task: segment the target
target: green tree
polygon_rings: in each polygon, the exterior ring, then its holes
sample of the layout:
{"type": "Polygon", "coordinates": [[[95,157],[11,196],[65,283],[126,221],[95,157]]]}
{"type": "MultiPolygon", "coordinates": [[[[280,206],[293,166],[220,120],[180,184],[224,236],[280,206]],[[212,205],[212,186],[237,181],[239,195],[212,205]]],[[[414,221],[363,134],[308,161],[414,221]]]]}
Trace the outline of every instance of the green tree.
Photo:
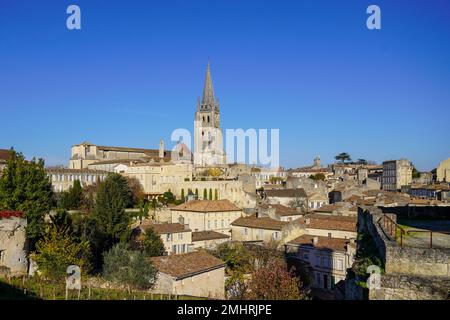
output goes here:
{"type": "MultiPolygon", "coordinates": [[[[112,182],[116,185],[117,185],[121,193],[121,197],[123,200],[125,209],[126,208],[132,208],[134,205],[134,200],[133,190],[131,189],[129,179],[119,174],[115,173],[110,173],[104,181],[108,180],[112,182]]],[[[130,182],[133,183],[135,182],[130,182]]]]}
{"type": "Polygon", "coordinates": [[[20,211],[26,214],[28,226],[26,230],[30,243],[30,249],[33,250],[35,243],[45,234],[45,228],[44,217],[51,210],[53,195],[51,182],[44,169],[44,163],[43,159],[26,161],[22,153],[16,153],[12,148],[10,160],[8,160],[5,168],[0,176],[0,210],[7,210],[20,211]]]}
{"type": "Polygon", "coordinates": [[[195,194],[198,198],[199,193],[198,188],[196,188],[195,190],[195,194]]]}
{"type": "Polygon", "coordinates": [[[420,178],[421,174],[420,173],[415,167],[414,165],[413,167],[412,174],[412,178],[415,179],[416,179],[420,178]]]}
{"type": "Polygon", "coordinates": [[[61,282],[66,276],[66,270],[69,265],[78,265],[83,273],[87,273],[90,267],[89,262],[90,246],[88,241],[79,241],[73,237],[67,229],[62,229],[55,227],[51,227],[45,236],[38,241],[36,245],[36,252],[32,254],[33,260],[37,263],[38,269],[42,276],[45,278],[55,282],[61,282]]]}
{"type": "Polygon", "coordinates": [[[185,195],[184,188],[182,188],[181,191],[181,198],[184,202],[185,198],[185,195]]]}
{"type": "Polygon", "coordinates": [[[146,255],[152,257],[165,255],[165,250],[164,245],[160,236],[155,232],[153,228],[148,228],[145,233],[145,236],[143,242],[143,248],[146,255]]]}
{"type": "Polygon", "coordinates": [[[166,204],[167,203],[173,203],[175,201],[175,197],[172,192],[168,191],[163,194],[163,198],[166,204]]]}
{"type": "Polygon", "coordinates": [[[203,189],[203,200],[207,200],[207,189],[203,189]]]}
{"type": "Polygon", "coordinates": [[[126,285],[129,291],[133,289],[149,289],[153,287],[157,278],[157,271],[142,251],[132,251],[128,249],[127,245],[121,243],[115,245],[108,251],[104,253],[104,258],[103,275],[107,280],[126,285]]]}
{"type": "Polygon", "coordinates": [[[367,160],[363,159],[359,159],[358,158],[357,163],[363,165],[367,165],[368,164],[367,160]]]}
{"type": "Polygon", "coordinates": [[[335,159],[341,162],[341,163],[345,163],[347,161],[351,161],[351,158],[349,154],[345,152],[341,153],[335,156],[335,159]]]}
{"type": "Polygon", "coordinates": [[[214,196],[214,200],[218,200],[218,191],[219,190],[215,189],[214,196]]]}
{"type": "Polygon", "coordinates": [[[131,220],[129,215],[125,211],[126,204],[130,202],[130,194],[124,190],[128,184],[124,184],[122,179],[118,179],[116,175],[109,175],[103,182],[99,184],[94,209],[92,213],[92,218],[95,231],[95,236],[93,240],[95,247],[96,262],[99,263],[98,259],[101,252],[107,251],[116,243],[120,241],[127,241],[131,234],[129,227],[131,220]]]}
{"type": "Polygon", "coordinates": [[[75,180],[73,186],[69,188],[68,192],[63,192],[62,196],[61,197],[60,206],[62,209],[69,210],[76,210],[81,208],[82,203],[84,195],[83,190],[83,189],[79,180],[75,180]]]}
{"type": "Polygon", "coordinates": [[[210,187],[209,192],[209,200],[212,200],[213,199],[212,190],[210,187]]]}
{"type": "Polygon", "coordinates": [[[325,176],[323,173],[317,173],[317,174],[309,176],[310,179],[317,181],[324,181],[326,177],[325,176]]]}

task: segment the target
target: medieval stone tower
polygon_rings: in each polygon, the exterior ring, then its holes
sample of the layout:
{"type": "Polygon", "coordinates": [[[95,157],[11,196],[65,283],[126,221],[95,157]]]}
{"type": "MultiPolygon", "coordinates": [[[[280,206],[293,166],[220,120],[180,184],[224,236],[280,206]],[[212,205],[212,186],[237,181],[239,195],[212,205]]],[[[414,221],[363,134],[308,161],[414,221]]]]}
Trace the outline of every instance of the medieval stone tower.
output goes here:
{"type": "Polygon", "coordinates": [[[195,146],[194,155],[194,163],[198,166],[217,166],[224,165],[226,161],[223,149],[223,137],[222,130],[220,127],[220,108],[218,100],[215,99],[213,85],[211,75],[210,64],[208,63],[202,99],[197,101],[197,110],[195,114],[194,135],[194,142],[195,146]]]}

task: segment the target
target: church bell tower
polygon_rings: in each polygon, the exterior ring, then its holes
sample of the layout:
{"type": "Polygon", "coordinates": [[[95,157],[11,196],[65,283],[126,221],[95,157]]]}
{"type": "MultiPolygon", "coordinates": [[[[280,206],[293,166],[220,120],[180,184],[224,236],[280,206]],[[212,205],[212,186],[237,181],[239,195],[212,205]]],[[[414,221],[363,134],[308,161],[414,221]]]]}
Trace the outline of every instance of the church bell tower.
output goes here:
{"type": "Polygon", "coordinates": [[[213,85],[211,77],[211,71],[210,64],[208,63],[202,99],[197,101],[197,110],[195,114],[194,134],[195,144],[194,163],[199,166],[208,166],[221,165],[225,164],[225,154],[223,150],[223,139],[222,130],[220,127],[220,108],[219,101],[215,99],[213,85]]]}

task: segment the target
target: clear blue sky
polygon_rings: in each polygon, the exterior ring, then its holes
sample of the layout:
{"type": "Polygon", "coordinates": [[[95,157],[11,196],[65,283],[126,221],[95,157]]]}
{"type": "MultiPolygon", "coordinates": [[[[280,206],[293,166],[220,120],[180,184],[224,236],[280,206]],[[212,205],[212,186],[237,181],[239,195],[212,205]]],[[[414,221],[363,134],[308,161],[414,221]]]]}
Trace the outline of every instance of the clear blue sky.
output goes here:
{"type": "Polygon", "coordinates": [[[126,1],[66,0],[12,1],[0,0],[0,148],[14,147],[29,156],[44,157],[49,165],[68,163],[71,145],[87,140],[97,144],[157,148],[160,137],[168,141],[174,128],[192,128],[197,96],[201,94],[207,60],[211,60],[215,92],[221,103],[223,128],[280,128],[281,164],[289,168],[309,164],[316,155],[320,155],[324,163],[329,163],[337,153],[347,151],[354,159],[363,158],[380,162],[386,159],[406,157],[414,162],[419,170],[430,170],[450,154],[450,1],[375,0],[335,1],[192,0],[126,1]],[[82,13],[82,31],[69,31],[66,27],[66,7],[71,4],[80,5],[82,13]],[[380,5],[382,13],[382,30],[372,32],[366,28],[366,7],[371,4],[380,5]]]}

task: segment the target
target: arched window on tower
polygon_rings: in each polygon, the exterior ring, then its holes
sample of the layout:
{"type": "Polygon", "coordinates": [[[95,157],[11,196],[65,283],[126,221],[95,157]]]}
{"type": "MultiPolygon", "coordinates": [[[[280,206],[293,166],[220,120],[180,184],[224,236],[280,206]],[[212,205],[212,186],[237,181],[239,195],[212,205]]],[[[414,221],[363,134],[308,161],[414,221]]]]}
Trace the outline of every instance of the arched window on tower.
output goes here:
{"type": "Polygon", "coordinates": [[[210,116],[207,116],[207,123],[210,123],[210,116]]]}

